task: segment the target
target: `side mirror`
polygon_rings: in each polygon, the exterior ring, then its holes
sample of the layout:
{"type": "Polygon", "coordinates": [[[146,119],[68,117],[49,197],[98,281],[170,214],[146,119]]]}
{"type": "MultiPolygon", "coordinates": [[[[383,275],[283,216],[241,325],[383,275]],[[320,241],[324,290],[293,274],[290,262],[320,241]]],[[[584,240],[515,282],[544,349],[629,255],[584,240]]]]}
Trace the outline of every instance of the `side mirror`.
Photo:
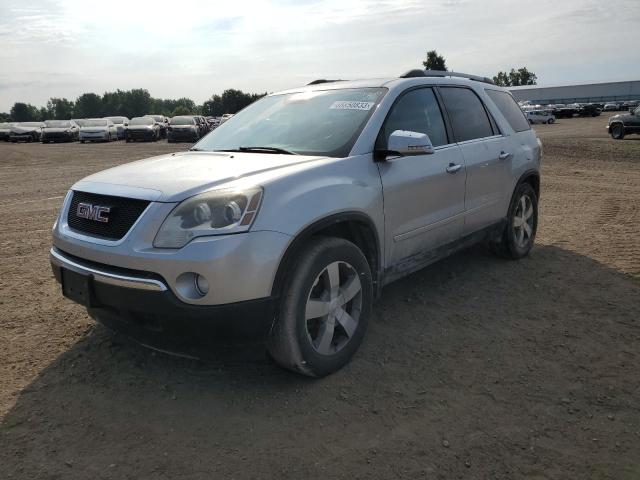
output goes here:
{"type": "Polygon", "coordinates": [[[397,130],[391,133],[388,142],[387,149],[379,152],[383,154],[385,161],[390,157],[397,157],[423,155],[432,154],[435,152],[431,140],[427,134],[417,132],[397,130]]]}

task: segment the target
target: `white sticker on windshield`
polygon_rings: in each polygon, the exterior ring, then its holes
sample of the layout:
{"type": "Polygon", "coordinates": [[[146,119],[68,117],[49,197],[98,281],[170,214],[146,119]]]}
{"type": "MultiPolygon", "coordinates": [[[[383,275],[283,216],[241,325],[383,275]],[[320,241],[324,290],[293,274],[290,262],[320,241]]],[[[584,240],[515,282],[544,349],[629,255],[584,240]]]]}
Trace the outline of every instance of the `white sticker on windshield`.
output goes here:
{"type": "Polygon", "coordinates": [[[369,110],[374,106],[374,102],[349,101],[348,101],[335,101],[330,107],[330,109],[335,109],[358,110],[365,110],[365,111],[369,110]]]}

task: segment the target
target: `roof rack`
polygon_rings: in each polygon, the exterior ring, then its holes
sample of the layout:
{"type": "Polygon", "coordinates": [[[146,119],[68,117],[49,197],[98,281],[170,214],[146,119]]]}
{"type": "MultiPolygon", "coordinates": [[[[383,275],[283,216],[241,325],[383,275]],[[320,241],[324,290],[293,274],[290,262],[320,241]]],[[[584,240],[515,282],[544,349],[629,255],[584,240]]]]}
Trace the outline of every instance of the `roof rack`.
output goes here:
{"type": "Polygon", "coordinates": [[[320,84],[327,83],[338,82],[343,81],[345,80],[337,79],[333,80],[325,79],[317,79],[307,84],[307,86],[320,84]]]}
{"type": "Polygon", "coordinates": [[[432,77],[453,77],[466,78],[472,80],[490,84],[495,84],[492,79],[485,77],[456,72],[448,71],[429,70],[417,69],[409,70],[398,78],[432,77]]]}

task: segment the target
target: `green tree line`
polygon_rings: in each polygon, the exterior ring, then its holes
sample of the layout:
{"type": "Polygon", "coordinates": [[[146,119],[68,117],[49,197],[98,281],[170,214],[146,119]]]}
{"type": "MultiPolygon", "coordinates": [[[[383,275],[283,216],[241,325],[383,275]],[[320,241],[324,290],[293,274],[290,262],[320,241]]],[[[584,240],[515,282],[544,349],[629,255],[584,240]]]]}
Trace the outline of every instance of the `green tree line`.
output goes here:
{"type": "Polygon", "coordinates": [[[247,93],[236,89],[227,89],[221,95],[215,94],[202,105],[198,105],[190,98],[169,99],[153,98],[147,89],[117,90],[113,92],[106,92],[102,95],[91,93],[85,93],[77,97],[75,101],[57,97],[50,98],[45,106],[39,108],[33,105],[22,102],[16,102],[12,107],[9,113],[0,113],[0,121],[42,121],[51,119],[96,118],[107,116],[123,116],[131,118],[148,114],[156,114],[168,116],[196,114],[211,116],[218,116],[228,113],[235,113],[266,94],[247,93]]]}

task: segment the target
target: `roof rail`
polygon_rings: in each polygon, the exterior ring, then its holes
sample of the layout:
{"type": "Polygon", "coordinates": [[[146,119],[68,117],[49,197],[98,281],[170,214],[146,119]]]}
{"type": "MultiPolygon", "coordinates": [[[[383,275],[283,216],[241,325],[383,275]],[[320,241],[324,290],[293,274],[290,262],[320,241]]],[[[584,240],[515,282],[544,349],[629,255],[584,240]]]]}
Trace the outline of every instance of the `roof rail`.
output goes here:
{"type": "Polygon", "coordinates": [[[431,77],[453,77],[466,78],[472,80],[490,84],[495,84],[492,79],[485,77],[456,72],[449,71],[429,70],[418,69],[414,69],[404,73],[399,78],[431,77]]]}
{"type": "Polygon", "coordinates": [[[327,83],[338,82],[343,81],[345,80],[337,79],[333,80],[325,79],[317,79],[307,84],[307,86],[320,84],[327,83]]]}

